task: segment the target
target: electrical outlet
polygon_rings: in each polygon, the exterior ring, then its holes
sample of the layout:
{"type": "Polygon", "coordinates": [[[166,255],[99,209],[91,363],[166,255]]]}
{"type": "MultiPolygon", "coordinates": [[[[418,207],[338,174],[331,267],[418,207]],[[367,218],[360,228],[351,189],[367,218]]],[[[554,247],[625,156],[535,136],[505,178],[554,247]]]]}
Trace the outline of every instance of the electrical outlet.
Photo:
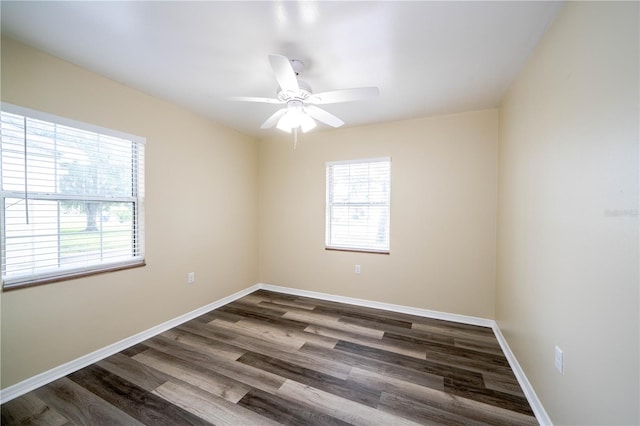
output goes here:
{"type": "Polygon", "coordinates": [[[563,351],[557,346],[555,346],[555,367],[562,375],[563,373],[564,366],[563,363],[563,351]]]}
{"type": "Polygon", "coordinates": [[[189,272],[188,275],[188,284],[192,284],[195,283],[195,272],[189,272]]]}
{"type": "Polygon", "coordinates": [[[360,274],[361,272],[361,265],[356,264],[354,270],[354,271],[356,274],[360,274]]]}

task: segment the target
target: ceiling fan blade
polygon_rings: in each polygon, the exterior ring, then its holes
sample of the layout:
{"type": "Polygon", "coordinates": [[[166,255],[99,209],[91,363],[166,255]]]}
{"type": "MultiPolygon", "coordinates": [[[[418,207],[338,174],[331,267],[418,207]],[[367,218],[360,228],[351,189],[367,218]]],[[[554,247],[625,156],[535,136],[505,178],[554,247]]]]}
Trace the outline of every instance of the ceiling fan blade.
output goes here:
{"type": "Polygon", "coordinates": [[[282,104],[283,102],[278,99],[274,98],[254,97],[246,97],[239,96],[235,97],[230,97],[227,99],[234,101],[254,102],[263,103],[282,104]]]}
{"type": "Polygon", "coordinates": [[[262,129],[267,129],[272,127],[276,125],[276,124],[283,115],[287,112],[287,108],[282,108],[270,116],[261,126],[262,129]]]}
{"type": "Polygon", "coordinates": [[[269,55],[269,60],[276,79],[281,89],[285,92],[292,92],[297,95],[299,87],[296,74],[288,57],[280,55],[269,55]]]}
{"type": "Polygon", "coordinates": [[[330,126],[335,127],[341,127],[344,123],[343,121],[334,115],[322,109],[312,105],[310,106],[306,106],[304,110],[309,115],[313,118],[330,126]]]}
{"type": "Polygon", "coordinates": [[[315,94],[306,99],[306,102],[314,104],[324,104],[346,102],[367,99],[379,96],[379,89],[376,87],[362,87],[360,88],[354,88],[331,91],[315,94]]]}

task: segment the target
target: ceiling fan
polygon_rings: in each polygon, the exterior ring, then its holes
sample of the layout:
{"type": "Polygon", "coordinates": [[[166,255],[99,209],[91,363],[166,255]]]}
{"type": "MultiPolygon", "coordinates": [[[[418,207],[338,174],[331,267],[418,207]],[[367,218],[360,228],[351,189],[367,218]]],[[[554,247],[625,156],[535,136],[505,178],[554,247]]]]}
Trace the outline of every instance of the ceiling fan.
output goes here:
{"type": "Polygon", "coordinates": [[[316,127],[316,120],[335,128],[341,126],[345,123],[339,118],[325,110],[315,105],[319,105],[368,99],[379,95],[379,89],[375,87],[365,87],[337,90],[314,94],[310,85],[297,77],[305,66],[301,60],[291,59],[281,55],[269,55],[270,64],[279,86],[276,98],[250,97],[231,97],[230,100],[277,104],[286,105],[267,118],[261,126],[262,129],[267,129],[275,126],[279,129],[290,133],[295,130],[296,136],[298,128],[306,132],[316,127]]]}

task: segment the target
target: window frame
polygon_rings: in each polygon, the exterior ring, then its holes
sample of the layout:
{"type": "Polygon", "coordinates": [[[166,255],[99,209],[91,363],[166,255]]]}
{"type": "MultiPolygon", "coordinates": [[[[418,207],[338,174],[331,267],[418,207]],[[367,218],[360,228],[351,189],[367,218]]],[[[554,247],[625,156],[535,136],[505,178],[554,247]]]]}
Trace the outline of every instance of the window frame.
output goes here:
{"type": "MultiPolygon", "coordinates": [[[[5,102],[0,102],[0,111],[29,119],[38,120],[96,134],[100,136],[117,138],[131,142],[132,155],[131,178],[131,196],[112,196],[104,195],[85,197],[78,195],[70,195],[57,192],[51,193],[39,191],[27,191],[5,190],[1,180],[4,174],[0,173],[0,248],[0,270],[2,291],[34,286],[73,279],[97,274],[145,266],[145,221],[144,204],[145,190],[144,186],[145,176],[145,138],[116,130],[78,121],[5,102]],[[104,260],[88,265],[47,270],[11,277],[5,277],[6,259],[6,199],[11,198],[26,198],[30,200],[61,201],[88,201],[121,203],[131,203],[132,236],[131,241],[132,257],[125,260],[104,260]]],[[[61,232],[59,223],[56,231],[59,239],[61,232]]]]}
{"type": "MultiPolygon", "coordinates": [[[[382,254],[390,254],[391,242],[391,165],[392,161],[391,157],[378,157],[371,158],[347,160],[329,161],[325,163],[326,177],[326,201],[325,224],[325,250],[343,251],[382,254]],[[332,201],[331,196],[333,189],[331,186],[330,167],[337,165],[349,165],[366,163],[370,163],[387,162],[389,168],[387,198],[386,203],[381,205],[387,206],[386,229],[386,240],[387,244],[385,248],[381,249],[369,247],[363,245],[353,244],[342,245],[338,244],[332,244],[331,239],[333,222],[332,217],[332,201]]],[[[357,202],[358,203],[340,203],[341,205],[350,206],[363,206],[370,207],[382,204],[357,202]]]]}

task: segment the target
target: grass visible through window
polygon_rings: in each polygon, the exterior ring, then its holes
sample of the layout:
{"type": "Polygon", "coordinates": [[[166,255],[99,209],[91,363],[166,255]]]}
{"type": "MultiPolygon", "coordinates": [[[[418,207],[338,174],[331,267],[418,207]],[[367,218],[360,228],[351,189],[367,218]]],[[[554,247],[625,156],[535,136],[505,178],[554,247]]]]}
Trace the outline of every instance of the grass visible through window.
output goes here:
{"type": "Polygon", "coordinates": [[[62,229],[60,237],[60,252],[62,255],[90,253],[102,250],[131,250],[132,238],[132,231],[130,227],[124,229],[121,224],[113,229],[98,231],[87,231],[83,228],[62,229]]]}

